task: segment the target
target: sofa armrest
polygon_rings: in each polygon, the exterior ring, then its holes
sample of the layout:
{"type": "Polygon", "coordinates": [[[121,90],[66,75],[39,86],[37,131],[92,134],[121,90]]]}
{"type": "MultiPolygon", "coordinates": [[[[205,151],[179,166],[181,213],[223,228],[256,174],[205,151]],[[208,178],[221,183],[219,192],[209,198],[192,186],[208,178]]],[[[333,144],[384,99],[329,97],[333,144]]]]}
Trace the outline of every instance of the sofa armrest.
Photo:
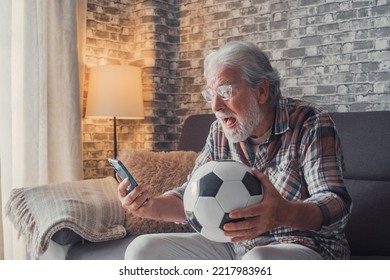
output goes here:
{"type": "Polygon", "coordinates": [[[31,258],[36,259],[46,251],[50,240],[59,231],[65,229],[70,229],[82,238],[95,242],[98,242],[122,238],[127,234],[124,225],[125,214],[117,197],[116,189],[117,183],[113,177],[107,177],[107,178],[58,183],[27,188],[14,189],[11,193],[10,197],[6,206],[6,214],[14,225],[19,233],[25,236],[27,246],[27,250],[31,258]]]}

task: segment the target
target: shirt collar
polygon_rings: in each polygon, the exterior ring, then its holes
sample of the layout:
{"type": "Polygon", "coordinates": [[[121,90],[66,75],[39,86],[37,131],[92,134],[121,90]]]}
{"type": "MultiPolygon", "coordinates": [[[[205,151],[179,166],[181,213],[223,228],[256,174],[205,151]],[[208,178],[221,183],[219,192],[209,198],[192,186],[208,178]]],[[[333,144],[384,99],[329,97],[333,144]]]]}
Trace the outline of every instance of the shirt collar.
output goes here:
{"type": "MultiPolygon", "coordinates": [[[[277,135],[282,134],[289,130],[289,121],[288,104],[293,100],[290,98],[281,97],[278,101],[276,108],[275,120],[273,130],[273,135],[277,135]]],[[[240,146],[247,161],[249,162],[250,166],[254,166],[255,162],[255,154],[250,147],[249,138],[244,141],[235,144],[240,146]]],[[[272,134],[269,140],[272,138],[272,134]]]]}
{"type": "Polygon", "coordinates": [[[277,135],[282,134],[289,130],[289,115],[288,110],[287,108],[290,100],[289,98],[281,97],[278,101],[277,105],[276,106],[276,110],[274,128],[274,134],[277,135]]]}

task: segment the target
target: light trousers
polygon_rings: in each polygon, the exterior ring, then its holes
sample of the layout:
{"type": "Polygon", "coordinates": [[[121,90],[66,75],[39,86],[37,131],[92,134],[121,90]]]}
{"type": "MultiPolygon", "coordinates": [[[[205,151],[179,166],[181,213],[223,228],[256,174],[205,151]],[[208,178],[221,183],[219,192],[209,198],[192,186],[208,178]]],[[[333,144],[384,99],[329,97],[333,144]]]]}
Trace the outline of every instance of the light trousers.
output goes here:
{"type": "Polygon", "coordinates": [[[260,246],[256,247],[246,252],[243,248],[239,249],[239,247],[231,243],[220,243],[211,241],[196,233],[160,233],[156,234],[150,234],[142,235],[134,239],[127,248],[125,255],[125,259],[138,260],[237,260],[241,259],[246,260],[321,260],[322,258],[318,253],[311,249],[302,245],[296,244],[283,244],[260,246]]]}

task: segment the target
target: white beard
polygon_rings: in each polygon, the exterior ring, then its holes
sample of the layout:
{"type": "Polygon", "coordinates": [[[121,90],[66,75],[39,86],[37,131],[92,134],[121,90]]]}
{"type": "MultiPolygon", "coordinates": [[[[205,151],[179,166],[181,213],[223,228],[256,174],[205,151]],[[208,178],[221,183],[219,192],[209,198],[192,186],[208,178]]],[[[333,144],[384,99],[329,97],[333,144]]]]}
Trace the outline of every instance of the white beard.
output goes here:
{"type": "Polygon", "coordinates": [[[222,112],[217,112],[216,116],[221,124],[226,137],[231,141],[235,143],[243,141],[247,139],[252,133],[259,124],[261,122],[264,120],[264,115],[258,105],[256,98],[251,98],[248,103],[249,105],[247,110],[244,115],[238,116],[234,113],[231,110],[227,109],[222,112]],[[223,118],[233,117],[236,118],[237,122],[236,126],[232,129],[226,127],[224,123],[223,118]]]}

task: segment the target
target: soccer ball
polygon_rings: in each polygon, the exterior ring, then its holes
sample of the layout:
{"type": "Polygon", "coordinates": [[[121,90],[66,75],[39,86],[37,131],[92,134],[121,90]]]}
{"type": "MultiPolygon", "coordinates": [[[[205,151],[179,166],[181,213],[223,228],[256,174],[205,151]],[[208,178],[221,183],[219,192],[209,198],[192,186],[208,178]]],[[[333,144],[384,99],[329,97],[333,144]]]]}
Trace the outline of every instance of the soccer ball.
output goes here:
{"type": "Polygon", "coordinates": [[[230,160],[225,160],[221,161],[211,161],[199,167],[191,176],[184,194],[183,201],[185,213],[190,225],[203,236],[213,241],[220,242],[230,242],[229,237],[225,236],[223,230],[224,223],[237,221],[239,220],[229,218],[230,211],[248,206],[260,202],[263,196],[262,188],[259,180],[251,173],[251,169],[242,163],[230,160]]]}

